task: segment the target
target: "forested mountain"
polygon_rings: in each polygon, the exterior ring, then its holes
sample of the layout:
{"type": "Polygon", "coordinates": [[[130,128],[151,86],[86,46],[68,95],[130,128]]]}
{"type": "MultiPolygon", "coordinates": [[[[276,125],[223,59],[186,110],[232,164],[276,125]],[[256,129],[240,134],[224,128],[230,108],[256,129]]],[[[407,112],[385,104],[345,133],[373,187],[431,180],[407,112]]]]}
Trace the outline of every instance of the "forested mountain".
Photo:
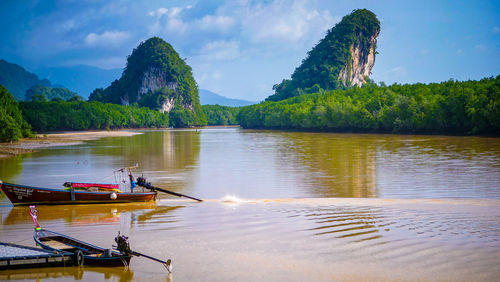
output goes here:
{"type": "Polygon", "coordinates": [[[443,83],[394,85],[388,86],[378,86],[374,84],[367,84],[360,88],[356,87],[345,90],[335,90],[296,97],[277,102],[267,101],[260,104],[244,107],[240,112],[238,117],[241,126],[247,128],[299,129],[305,130],[363,132],[416,133],[451,134],[470,135],[479,134],[500,135],[500,75],[495,78],[486,78],[479,81],[467,81],[461,82],[451,80],[443,83]]]}
{"type": "Polygon", "coordinates": [[[34,85],[27,90],[25,96],[26,101],[36,100],[40,100],[44,101],[45,100],[49,101],[54,100],[64,100],[64,101],[72,99],[75,100],[84,100],[77,93],[73,92],[66,88],[61,88],[57,87],[53,88],[45,86],[38,85],[34,85]]]}
{"type": "Polygon", "coordinates": [[[202,89],[201,88],[199,92],[200,94],[200,101],[201,105],[217,105],[233,107],[247,106],[248,105],[256,104],[258,102],[254,102],[245,100],[228,98],[215,93],[208,90],[202,89]]]}
{"type": "Polygon", "coordinates": [[[16,141],[21,138],[31,136],[31,128],[27,122],[23,118],[21,111],[18,106],[18,102],[14,99],[11,93],[9,93],[7,89],[0,84],[0,142],[12,141],[16,141]]]}
{"type": "Polygon", "coordinates": [[[4,86],[12,94],[15,99],[19,101],[24,100],[26,92],[29,88],[35,85],[49,86],[50,88],[51,84],[47,79],[41,79],[36,75],[27,71],[22,67],[16,64],[10,63],[4,60],[0,60],[0,84],[4,86]]]}
{"type": "Polygon", "coordinates": [[[347,15],[341,21],[328,31],[326,36],[310,51],[299,67],[297,67],[292,75],[291,80],[285,79],[279,84],[274,85],[275,94],[271,95],[267,100],[276,101],[309,93],[315,93],[322,89],[326,90],[341,89],[355,85],[360,86],[364,84],[371,71],[375,61],[377,37],[380,31],[380,23],[374,13],[365,9],[358,9],[347,15]]]}
{"type": "Polygon", "coordinates": [[[127,59],[127,64],[122,76],[105,89],[96,89],[90,94],[89,101],[98,101],[125,105],[134,104],[169,113],[174,126],[179,127],[207,124],[201,108],[197,86],[193,77],[191,69],[173,48],[170,44],[158,37],[153,37],[141,43],[127,59]]]}

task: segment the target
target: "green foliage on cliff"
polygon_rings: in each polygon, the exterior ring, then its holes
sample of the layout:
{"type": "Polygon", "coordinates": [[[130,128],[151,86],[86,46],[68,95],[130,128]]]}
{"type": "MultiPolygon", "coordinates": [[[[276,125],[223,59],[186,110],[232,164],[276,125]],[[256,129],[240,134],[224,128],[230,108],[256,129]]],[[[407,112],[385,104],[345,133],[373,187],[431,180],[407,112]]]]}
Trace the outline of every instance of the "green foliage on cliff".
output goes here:
{"type": "Polygon", "coordinates": [[[18,102],[16,102],[12,95],[4,86],[0,85],[0,142],[16,141],[24,137],[28,137],[32,135],[30,126],[26,122],[23,118],[21,111],[18,106],[18,102]]]}
{"type": "Polygon", "coordinates": [[[25,101],[36,100],[62,100],[66,101],[67,100],[74,99],[83,100],[77,93],[73,92],[66,88],[53,88],[45,86],[39,85],[34,85],[27,90],[25,96],[25,101]]]}
{"type": "Polygon", "coordinates": [[[26,120],[32,127],[36,131],[41,132],[63,130],[109,129],[122,128],[165,127],[169,127],[169,120],[168,115],[144,107],[126,106],[96,102],[74,101],[64,101],[42,102],[33,101],[31,102],[21,102],[20,107],[26,120]]]}
{"type": "Polygon", "coordinates": [[[191,111],[182,116],[190,115],[180,123],[174,122],[174,126],[185,126],[202,125],[206,124],[199,100],[198,87],[193,77],[191,69],[173,48],[170,44],[158,37],[153,37],[141,43],[132,53],[127,59],[127,65],[120,80],[115,80],[110,86],[105,89],[97,89],[92,92],[88,101],[98,101],[119,104],[136,104],[156,110],[160,109],[164,102],[167,101],[175,105],[170,114],[175,115],[174,120],[179,120],[178,116],[180,112],[191,111]],[[143,84],[145,73],[149,77],[146,81],[146,85],[143,84]],[[144,89],[148,90],[143,94],[144,89]],[[158,88],[159,85],[163,87],[158,88]]]}
{"type": "MultiPolygon", "coordinates": [[[[350,47],[355,44],[361,46],[364,52],[369,52],[370,46],[370,38],[377,36],[380,30],[380,23],[373,12],[365,9],[359,9],[344,17],[341,21],[328,31],[326,36],[310,51],[300,65],[291,76],[291,80],[285,79],[279,84],[274,85],[275,94],[272,95],[266,100],[277,101],[296,96],[309,93],[315,93],[319,88],[327,90],[340,89],[345,88],[343,83],[339,78],[340,71],[350,64],[351,58],[350,47]]],[[[349,81],[344,84],[349,85],[349,81]]]]}
{"type": "Polygon", "coordinates": [[[495,78],[488,78],[477,81],[470,81],[460,82],[451,80],[441,83],[402,85],[395,84],[387,87],[381,87],[371,83],[361,88],[353,88],[346,90],[333,90],[323,94],[314,94],[296,97],[277,102],[268,101],[260,104],[242,108],[238,118],[242,127],[251,128],[297,129],[308,130],[364,132],[459,134],[500,134],[500,75],[495,78]]]}
{"type": "Polygon", "coordinates": [[[241,108],[239,107],[232,107],[216,105],[202,105],[202,109],[206,116],[208,125],[237,125],[238,123],[237,117],[241,108]]]}
{"type": "Polygon", "coordinates": [[[0,84],[7,88],[11,92],[15,99],[19,101],[24,100],[26,91],[32,86],[35,85],[49,86],[52,84],[46,79],[40,80],[36,75],[27,71],[19,65],[10,63],[4,60],[0,60],[0,84]]]}

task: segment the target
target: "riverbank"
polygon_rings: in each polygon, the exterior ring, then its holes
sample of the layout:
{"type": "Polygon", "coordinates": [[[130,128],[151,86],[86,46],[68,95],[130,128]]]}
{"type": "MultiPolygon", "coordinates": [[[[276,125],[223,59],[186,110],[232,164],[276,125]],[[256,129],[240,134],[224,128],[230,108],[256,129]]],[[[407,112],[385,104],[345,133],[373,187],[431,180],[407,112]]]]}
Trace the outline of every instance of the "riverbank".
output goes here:
{"type": "Polygon", "coordinates": [[[85,141],[98,139],[106,137],[114,137],[131,136],[143,133],[127,130],[119,131],[96,131],[74,132],[67,132],[44,134],[39,134],[32,138],[24,138],[16,142],[10,143],[0,143],[0,158],[7,158],[22,154],[35,152],[42,148],[58,146],[76,145],[84,142],[85,141]]]}

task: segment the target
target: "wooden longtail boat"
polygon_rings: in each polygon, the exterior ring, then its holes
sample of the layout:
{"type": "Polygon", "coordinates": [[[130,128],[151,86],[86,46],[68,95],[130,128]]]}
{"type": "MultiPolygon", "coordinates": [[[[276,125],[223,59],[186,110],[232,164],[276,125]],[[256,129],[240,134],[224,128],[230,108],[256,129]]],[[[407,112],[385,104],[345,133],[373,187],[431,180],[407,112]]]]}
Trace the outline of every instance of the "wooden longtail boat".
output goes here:
{"type": "Polygon", "coordinates": [[[116,192],[114,189],[93,191],[88,189],[84,190],[75,189],[71,188],[66,190],[60,189],[45,188],[6,183],[0,183],[0,188],[14,205],[47,204],[79,204],[102,203],[144,202],[153,201],[157,198],[157,191],[147,192],[116,192]]]}
{"type": "Polygon", "coordinates": [[[69,236],[67,235],[44,229],[38,224],[37,216],[37,212],[34,206],[30,206],[30,214],[35,224],[34,239],[37,244],[44,249],[64,253],[69,253],[73,254],[73,261],[75,265],[116,266],[123,266],[128,267],[132,254],[129,253],[125,254],[111,249],[107,249],[90,244],[69,236]]]}
{"type": "Polygon", "coordinates": [[[93,245],[63,234],[41,228],[37,228],[34,233],[34,239],[36,243],[44,249],[54,251],[69,252],[74,254],[74,259],[78,265],[111,266],[128,266],[132,255],[130,254],[126,255],[111,249],[107,249],[93,245]]]}
{"type": "Polygon", "coordinates": [[[128,176],[130,183],[130,192],[121,192],[118,184],[89,183],[67,182],[63,184],[64,189],[59,189],[36,187],[0,182],[0,188],[14,205],[49,204],[79,204],[102,203],[146,202],[155,200],[157,196],[157,192],[153,190],[146,192],[133,192],[133,188],[136,186],[131,169],[138,167],[138,163],[135,166],[123,168],[115,171],[115,173],[128,171],[128,176]]]}
{"type": "Polygon", "coordinates": [[[160,188],[154,186],[143,177],[138,177],[135,182],[131,170],[139,165],[120,169],[114,172],[123,172],[128,169],[128,176],[130,183],[130,192],[123,192],[119,190],[119,184],[86,183],[68,182],[64,183],[65,189],[54,189],[29,186],[0,182],[0,192],[2,189],[11,202],[15,205],[50,204],[80,204],[103,203],[145,202],[152,201],[156,199],[158,191],[180,197],[184,197],[201,202],[202,200],[197,198],[160,188]],[[149,192],[132,192],[137,185],[149,190],[149,192]]]}
{"type": "Polygon", "coordinates": [[[144,257],[160,263],[170,272],[172,271],[172,261],[169,259],[165,261],[131,250],[127,237],[119,234],[115,238],[116,246],[112,249],[107,249],[90,244],[64,234],[44,229],[39,225],[35,206],[30,206],[30,214],[35,224],[34,239],[38,245],[47,250],[60,252],[65,254],[72,253],[72,260],[74,264],[80,266],[84,265],[107,266],[123,266],[128,267],[132,256],[144,257]]]}

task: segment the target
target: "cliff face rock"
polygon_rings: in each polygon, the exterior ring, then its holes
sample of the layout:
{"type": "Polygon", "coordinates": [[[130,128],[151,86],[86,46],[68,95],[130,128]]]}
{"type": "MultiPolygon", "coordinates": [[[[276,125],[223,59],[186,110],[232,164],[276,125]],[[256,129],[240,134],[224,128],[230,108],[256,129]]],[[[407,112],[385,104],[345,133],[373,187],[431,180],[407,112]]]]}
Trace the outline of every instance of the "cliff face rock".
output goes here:
{"type": "Polygon", "coordinates": [[[369,77],[370,74],[375,62],[375,51],[377,40],[378,32],[370,37],[368,45],[363,44],[361,40],[359,40],[361,38],[361,34],[358,35],[358,40],[356,43],[352,44],[349,50],[351,59],[345,67],[340,71],[339,78],[343,86],[355,85],[360,87],[366,82],[364,77],[369,77]]]}
{"type": "Polygon", "coordinates": [[[103,90],[96,89],[90,96],[89,100],[114,103],[126,105],[135,104],[168,113],[177,110],[177,116],[193,121],[193,124],[203,124],[204,116],[201,110],[197,85],[193,77],[191,69],[173,48],[170,44],[157,37],[153,37],[140,44],[127,59],[127,65],[120,79],[115,81],[107,88],[103,90]]]}
{"type": "Polygon", "coordinates": [[[153,92],[161,88],[165,87],[171,90],[175,91],[178,86],[178,81],[167,81],[167,74],[163,71],[158,68],[154,67],[150,67],[149,69],[145,71],[142,77],[140,87],[138,91],[138,100],[143,95],[149,92],[153,92]]]}
{"type": "Polygon", "coordinates": [[[377,37],[380,31],[380,23],[376,17],[371,11],[364,9],[359,9],[344,17],[341,21],[328,31],[326,36],[310,51],[299,67],[296,68],[290,79],[285,79],[280,83],[273,86],[274,94],[267,98],[267,100],[277,101],[300,95],[317,92],[321,89],[327,90],[338,89],[354,86],[361,86],[365,82],[365,77],[369,76],[375,60],[377,37]]]}

